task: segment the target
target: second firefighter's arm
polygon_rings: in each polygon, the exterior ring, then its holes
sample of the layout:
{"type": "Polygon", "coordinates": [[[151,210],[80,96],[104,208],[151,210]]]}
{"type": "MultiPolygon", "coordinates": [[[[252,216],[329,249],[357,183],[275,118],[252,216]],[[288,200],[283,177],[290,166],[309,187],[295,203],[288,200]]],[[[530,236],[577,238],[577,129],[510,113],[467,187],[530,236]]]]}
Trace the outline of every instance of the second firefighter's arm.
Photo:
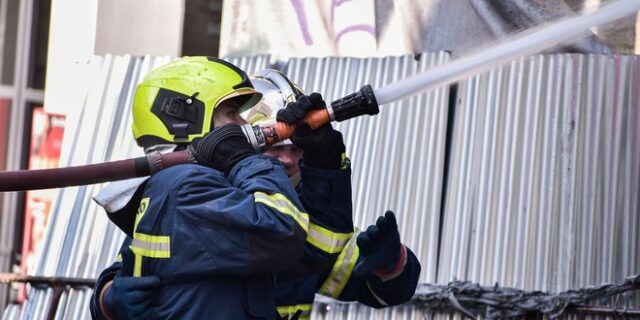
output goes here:
{"type": "Polygon", "coordinates": [[[353,234],[352,206],[351,197],[351,170],[348,164],[344,167],[339,169],[321,169],[301,165],[301,182],[299,190],[300,198],[309,215],[309,226],[304,253],[298,262],[286,270],[281,277],[298,277],[318,273],[331,267],[353,234]]]}
{"type": "Polygon", "coordinates": [[[379,218],[377,224],[368,228],[364,233],[353,236],[338,258],[332,269],[323,276],[318,284],[318,293],[337,299],[345,301],[358,301],[366,305],[378,308],[400,304],[409,301],[415,292],[421,268],[418,260],[411,250],[400,242],[394,215],[389,212],[384,216],[379,218]]]}
{"type": "MultiPolygon", "coordinates": [[[[340,286],[339,282],[340,278],[339,274],[340,267],[333,270],[333,274],[327,278],[321,286],[326,284],[335,283],[335,291],[330,291],[331,286],[327,285],[324,290],[319,290],[320,294],[326,295],[342,301],[357,301],[369,306],[377,308],[398,305],[406,302],[410,300],[415,292],[420,272],[420,264],[416,257],[410,249],[405,246],[406,250],[406,260],[403,265],[399,263],[399,268],[388,275],[382,278],[378,275],[371,273],[362,278],[355,277],[348,272],[347,280],[344,286],[340,286]]],[[[341,264],[348,269],[348,264],[341,264]]]]}
{"type": "Polygon", "coordinates": [[[297,265],[306,273],[317,274],[322,269],[331,265],[350,237],[353,231],[351,196],[351,169],[345,153],[346,149],[341,133],[333,128],[331,124],[327,123],[317,128],[313,129],[307,124],[300,122],[305,115],[312,110],[325,108],[326,104],[320,93],[298,96],[295,102],[288,103],[286,108],[278,110],[276,117],[278,121],[297,125],[295,132],[291,137],[292,143],[302,150],[300,165],[301,184],[300,191],[300,197],[303,204],[310,216],[310,223],[305,253],[297,265]]]}

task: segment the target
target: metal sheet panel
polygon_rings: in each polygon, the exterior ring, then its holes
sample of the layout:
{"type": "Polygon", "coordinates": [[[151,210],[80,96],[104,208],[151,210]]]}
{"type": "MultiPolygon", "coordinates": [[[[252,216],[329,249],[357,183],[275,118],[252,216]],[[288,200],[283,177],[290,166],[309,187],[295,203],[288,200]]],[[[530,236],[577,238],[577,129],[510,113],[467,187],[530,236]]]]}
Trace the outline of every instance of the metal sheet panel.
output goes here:
{"type": "Polygon", "coordinates": [[[452,154],[444,207],[443,238],[437,282],[445,283],[453,279],[473,280],[487,286],[495,284],[532,290],[560,291],[604,283],[616,283],[640,270],[640,225],[638,199],[640,183],[640,65],[636,56],[561,55],[540,55],[517,61],[461,83],[459,99],[456,107],[451,150],[452,154]]]}
{"type": "MultiPolygon", "coordinates": [[[[635,56],[542,55],[514,62],[458,84],[456,107],[448,112],[449,88],[439,89],[383,106],[379,116],[357,118],[335,125],[343,134],[353,166],[354,222],[363,229],[389,208],[397,212],[403,239],[422,261],[421,282],[445,283],[454,278],[527,289],[558,291],[606,282],[617,282],[640,269],[639,245],[638,189],[640,181],[640,91],[634,89],[640,81],[640,67],[635,56]],[[452,135],[447,142],[447,124],[452,123],[452,135]]],[[[83,113],[69,117],[61,162],[64,166],[121,159],[141,155],[130,134],[130,108],[134,87],[147,71],[172,59],[151,57],[140,58],[104,56],[94,58],[92,80],[83,113]]],[[[101,185],[61,189],[47,232],[37,275],[94,277],[111,262],[124,237],[90,199],[100,189],[101,185]]],[[[368,82],[376,88],[448,61],[445,52],[411,56],[362,59],[348,58],[307,58],[278,62],[285,72],[308,92],[320,91],[328,102],[353,92],[368,82]]],[[[317,319],[386,319],[461,318],[455,313],[436,313],[408,305],[379,311],[355,304],[342,304],[326,299],[317,302],[312,316],[317,319]]],[[[57,318],[88,319],[89,289],[67,289],[59,302],[57,318]]],[[[53,292],[32,287],[28,301],[18,310],[12,306],[3,317],[28,319],[45,317],[53,292]]],[[[251,73],[272,65],[269,56],[236,58],[231,61],[251,73]]]]}
{"type": "MultiPolygon", "coordinates": [[[[398,217],[400,230],[403,240],[414,252],[422,263],[421,282],[435,282],[437,262],[441,192],[444,166],[449,89],[446,87],[382,106],[379,115],[372,117],[365,116],[335,124],[336,128],[343,133],[348,155],[352,161],[353,173],[352,177],[353,189],[354,223],[361,229],[365,229],[387,210],[393,210],[398,217]]],[[[448,54],[441,52],[411,56],[376,58],[305,58],[291,59],[282,64],[284,73],[307,93],[320,91],[327,103],[356,91],[366,84],[370,84],[375,88],[424,71],[447,62],[449,58],[448,54]]],[[[422,313],[400,308],[378,311],[359,305],[334,304],[323,306],[315,305],[314,317],[330,319],[359,318],[377,318],[422,319],[422,313]],[[327,306],[332,311],[318,314],[317,310],[325,310],[327,306]]],[[[250,74],[271,65],[267,56],[261,56],[250,62],[245,58],[234,58],[230,60],[250,74]]]]}
{"type": "MultiPolygon", "coordinates": [[[[136,146],[131,134],[131,102],[135,86],[148,71],[171,60],[171,57],[156,57],[134,58],[127,56],[107,56],[94,58],[89,64],[93,74],[85,102],[80,114],[69,115],[63,143],[60,166],[69,166],[125,159],[141,155],[142,151],[136,146]]],[[[102,185],[91,185],[61,189],[58,195],[47,230],[37,269],[37,275],[96,278],[103,269],[111,264],[125,236],[111,224],[103,210],[92,201],[92,197],[101,189],[102,185]]],[[[57,318],[89,319],[88,301],[91,293],[90,289],[72,289],[63,294],[57,307],[57,318]]],[[[43,318],[48,311],[52,295],[51,290],[32,287],[29,294],[29,300],[24,304],[21,319],[43,318]]]]}
{"type": "Polygon", "coordinates": [[[457,313],[437,312],[416,307],[409,305],[380,309],[375,309],[354,303],[348,304],[331,304],[315,303],[311,318],[318,320],[341,320],[346,319],[350,320],[373,319],[379,320],[384,319],[409,320],[461,320],[466,318],[457,313]]]}
{"type": "MultiPolygon", "coordinates": [[[[416,254],[422,263],[421,282],[435,282],[441,191],[443,175],[449,88],[445,87],[389,104],[381,106],[379,115],[372,117],[365,116],[335,124],[336,128],[343,133],[348,155],[352,161],[353,173],[352,179],[354,194],[354,221],[361,230],[371,224],[388,209],[396,212],[404,241],[416,254]]],[[[375,58],[305,58],[288,60],[283,71],[306,92],[320,92],[328,103],[356,91],[363,85],[370,84],[375,88],[424,71],[449,60],[448,53],[426,53],[419,56],[408,55],[397,57],[375,58]]],[[[260,56],[252,58],[233,58],[229,60],[251,74],[270,65],[268,56],[260,56]]]]}
{"type": "MultiPolygon", "coordinates": [[[[342,132],[353,169],[352,179],[353,189],[354,222],[360,229],[365,229],[387,210],[396,212],[403,241],[411,248],[422,263],[421,282],[435,282],[440,200],[444,162],[444,152],[448,106],[448,88],[445,87],[385,105],[380,107],[380,114],[372,117],[365,116],[337,123],[335,127],[342,132]]],[[[418,59],[413,56],[359,59],[355,58],[310,58],[290,60],[285,72],[307,92],[321,92],[327,101],[332,101],[354,92],[367,83],[377,88],[444,63],[449,59],[446,53],[422,54],[418,59]]]]}

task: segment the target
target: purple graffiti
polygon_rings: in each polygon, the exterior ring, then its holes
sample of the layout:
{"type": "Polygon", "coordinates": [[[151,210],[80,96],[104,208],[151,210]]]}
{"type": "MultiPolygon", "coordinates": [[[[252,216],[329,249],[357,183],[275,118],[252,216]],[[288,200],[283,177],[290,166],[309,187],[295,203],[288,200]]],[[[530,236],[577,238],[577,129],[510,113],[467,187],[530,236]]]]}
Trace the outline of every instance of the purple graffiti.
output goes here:
{"type": "Polygon", "coordinates": [[[341,37],[346,34],[352,32],[365,32],[371,34],[375,39],[376,37],[376,30],[374,26],[365,24],[358,24],[356,25],[352,25],[343,29],[336,35],[335,40],[335,44],[339,43],[341,37]]]}
{"type": "Polygon", "coordinates": [[[344,3],[352,1],[353,0],[333,0],[331,10],[331,20],[332,24],[334,21],[334,17],[335,9],[344,3]]]}
{"type": "Polygon", "coordinates": [[[290,0],[295,10],[298,20],[299,25],[302,32],[305,44],[309,46],[313,44],[313,41],[309,32],[308,25],[305,12],[303,3],[299,0],[290,0]]]}

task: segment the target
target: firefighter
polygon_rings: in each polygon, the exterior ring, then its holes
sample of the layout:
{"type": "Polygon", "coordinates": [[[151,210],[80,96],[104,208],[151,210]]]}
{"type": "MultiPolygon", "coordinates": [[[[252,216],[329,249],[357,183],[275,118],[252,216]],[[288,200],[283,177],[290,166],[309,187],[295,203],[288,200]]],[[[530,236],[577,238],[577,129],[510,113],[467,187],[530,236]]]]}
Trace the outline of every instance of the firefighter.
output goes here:
{"type": "MultiPolygon", "coordinates": [[[[133,133],[138,144],[148,152],[189,148],[200,164],[184,164],[162,170],[142,182],[124,207],[109,212],[110,217],[122,225],[121,217],[129,217],[130,230],[120,252],[122,259],[117,272],[121,281],[100,280],[103,286],[91,307],[94,317],[123,318],[195,319],[205,316],[212,319],[270,319],[274,317],[274,273],[282,270],[302,256],[309,223],[308,218],[281,164],[275,159],[258,154],[248,142],[239,125],[246,123],[238,114],[259,101],[261,96],[253,87],[247,75],[234,65],[219,59],[203,57],[190,57],[177,60],[150,72],[136,88],[133,105],[133,133]],[[109,301],[130,292],[132,287],[153,291],[153,304],[146,303],[140,313],[122,314],[121,310],[108,308],[109,301]]],[[[148,301],[148,294],[144,293],[142,301],[148,301]]]]}
{"type": "MultiPolygon", "coordinates": [[[[335,248],[339,254],[328,267],[305,277],[293,277],[285,273],[278,276],[276,296],[279,316],[285,318],[308,318],[313,300],[316,292],[347,301],[357,300],[373,307],[380,307],[402,303],[410,299],[415,290],[421,266],[413,253],[401,244],[394,214],[389,212],[358,236],[346,233],[342,235],[342,245],[335,248]]],[[[332,195],[339,198],[341,194],[347,193],[350,199],[350,188],[344,190],[341,185],[349,184],[349,179],[341,179],[339,173],[349,173],[349,161],[344,155],[344,146],[341,135],[329,125],[316,131],[301,127],[293,138],[302,148],[295,145],[288,139],[269,148],[265,154],[277,157],[284,165],[290,180],[303,196],[305,189],[317,192],[316,184],[338,191],[332,195]],[[314,155],[324,155],[323,161],[314,160],[314,155]],[[331,181],[338,181],[338,184],[331,185],[331,181]],[[324,146],[318,141],[325,140],[324,146]],[[307,156],[303,157],[303,147],[307,156]],[[302,165],[297,161],[303,158],[302,165]],[[333,172],[334,176],[325,178],[333,172]]],[[[304,98],[298,87],[277,71],[265,70],[251,80],[257,89],[264,94],[263,100],[249,111],[248,119],[257,124],[272,124],[277,110],[285,109],[279,113],[281,121],[297,122],[308,110],[324,103],[316,93],[304,98]],[[283,108],[289,102],[289,108],[283,108]]],[[[151,291],[144,287],[143,279],[136,279],[136,283],[127,283],[116,277],[128,289],[115,303],[131,314],[144,310],[150,301],[151,291]]],[[[332,219],[352,224],[350,211],[346,210],[332,219]]],[[[327,220],[319,216],[318,222],[327,225],[327,220]]],[[[333,201],[336,208],[345,202],[333,201]]],[[[315,214],[310,214],[312,222],[315,214]]],[[[307,246],[311,242],[308,235],[307,246]]]]}
{"type": "MultiPolygon", "coordinates": [[[[307,277],[296,279],[278,279],[276,286],[276,302],[279,316],[284,319],[308,319],[316,293],[344,301],[358,301],[366,305],[378,308],[401,304],[409,300],[415,292],[421,268],[418,260],[411,250],[401,243],[394,212],[388,211],[363,232],[354,232],[335,262],[327,269],[307,277]]],[[[271,125],[277,120],[294,124],[300,119],[293,114],[301,115],[306,113],[291,109],[300,107],[300,102],[292,104],[296,97],[304,97],[301,89],[280,72],[273,70],[263,70],[251,79],[254,85],[263,95],[262,101],[249,110],[245,117],[252,124],[271,125]]],[[[304,124],[299,126],[294,136],[289,140],[282,141],[270,147],[264,154],[276,157],[284,165],[290,180],[297,190],[304,192],[308,183],[307,174],[310,159],[331,151],[319,149],[312,142],[320,140],[330,140],[335,131],[329,124],[312,131],[304,124]]],[[[316,101],[315,105],[323,106],[323,102],[316,101]]]]}
{"type": "MultiPolygon", "coordinates": [[[[314,216],[308,223],[308,231],[302,257],[298,258],[294,255],[287,256],[287,263],[295,261],[294,265],[282,272],[282,276],[298,277],[318,272],[332,264],[354,231],[351,216],[350,169],[348,165],[336,170],[314,169],[310,168],[306,175],[310,187],[298,197],[304,203],[316,203],[309,208],[314,216]]],[[[157,280],[152,276],[130,278],[122,276],[123,263],[118,261],[101,273],[92,296],[91,311],[95,319],[108,316],[109,310],[119,318],[146,318],[150,316],[149,305],[159,285],[157,280]],[[116,301],[123,298],[127,305],[116,301]]],[[[94,200],[104,207],[112,221],[126,232],[129,225],[133,224],[127,216],[119,213],[136,201],[130,200],[138,196],[139,184],[146,180],[143,178],[130,181],[115,182],[104,188],[94,200]]],[[[158,151],[164,152],[175,150],[176,143],[156,139],[145,145],[145,152],[158,151]]],[[[335,159],[341,164],[344,147],[340,133],[336,139],[324,142],[338,145],[331,159],[335,159]]],[[[321,167],[325,162],[335,163],[336,161],[314,160],[309,163],[317,163],[321,167]]],[[[316,147],[327,148],[319,141],[316,147]]],[[[272,310],[271,317],[275,317],[275,306],[272,310]]],[[[146,125],[150,122],[142,122],[141,127],[146,125]]],[[[320,156],[327,159],[327,153],[320,156]]],[[[303,106],[309,106],[308,102],[303,106]]],[[[348,164],[347,158],[344,163],[348,164]]]]}

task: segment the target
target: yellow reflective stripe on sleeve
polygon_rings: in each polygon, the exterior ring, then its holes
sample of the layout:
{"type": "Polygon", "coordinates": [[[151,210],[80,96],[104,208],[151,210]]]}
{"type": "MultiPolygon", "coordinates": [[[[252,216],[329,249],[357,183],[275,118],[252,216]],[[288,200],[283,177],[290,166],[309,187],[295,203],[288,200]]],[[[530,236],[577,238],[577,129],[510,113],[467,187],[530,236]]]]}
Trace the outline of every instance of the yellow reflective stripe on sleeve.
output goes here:
{"type": "Polygon", "coordinates": [[[133,277],[141,277],[142,275],[142,270],[141,272],[142,264],[142,256],[138,254],[134,254],[134,264],[133,277]]]}
{"type": "Polygon", "coordinates": [[[297,319],[304,320],[310,319],[312,304],[298,304],[300,305],[284,306],[277,306],[277,311],[280,317],[288,316],[288,320],[292,318],[298,310],[302,311],[297,319]]]}
{"type": "Polygon", "coordinates": [[[158,236],[145,234],[135,232],[131,245],[129,247],[135,255],[133,275],[138,278],[141,274],[142,257],[155,258],[171,258],[170,243],[170,236],[158,236]]]}
{"type": "Polygon", "coordinates": [[[335,262],[331,272],[320,288],[318,292],[319,293],[332,298],[338,298],[350,278],[356,263],[359,256],[359,249],[357,245],[357,236],[360,232],[356,231],[351,238],[335,262]]]}
{"type": "Polygon", "coordinates": [[[347,157],[345,152],[344,151],[341,155],[341,165],[340,169],[342,170],[347,169],[350,165],[350,161],[348,157],[347,157]]]}
{"type": "Polygon", "coordinates": [[[264,204],[292,217],[307,233],[309,229],[309,217],[307,213],[302,212],[288,199],[283,195],[278,193],[274,194],[268,194],[261,192],[255,192],[254,195],[256,203],[260,203],[264,204]]]}
{"type": "Polygon", "coordinates": [[[141,199],[136,216],[134,226],[134,233],[132,242],[129,248],[134,254],[134,265],[133,276],[138,277],[142,276],[142,257],[155,258],[171,258],[170,247],[170,236],[149,235],[147,234],[137,232],[138,226],[144,215],[149,207],[150,197],[146,197],[141,199]]]}
{"type": "Polygon", "coordinates": [[[130,247],[134,253],[139,254],[146,257],[159,258],[170,258],[170,236],[153,236],[139,233],[135,233],[134,238],[130,246],[130,247]]]}
{"type": "Polygon", "coordinates": [[[133,230],[137,230],[137,226],[149,207],[150,197],[146,197],[141,199],[136,216],[133,230]]]}
{"type": "Polygon", "coordinates": [[[307,242],[318,248],[323,251],[331,254],[341,252],[347,243],[351,237],[353,233],[336,233],[316,224],[310,223],[310,225],[307,237],[307,242]]]}

